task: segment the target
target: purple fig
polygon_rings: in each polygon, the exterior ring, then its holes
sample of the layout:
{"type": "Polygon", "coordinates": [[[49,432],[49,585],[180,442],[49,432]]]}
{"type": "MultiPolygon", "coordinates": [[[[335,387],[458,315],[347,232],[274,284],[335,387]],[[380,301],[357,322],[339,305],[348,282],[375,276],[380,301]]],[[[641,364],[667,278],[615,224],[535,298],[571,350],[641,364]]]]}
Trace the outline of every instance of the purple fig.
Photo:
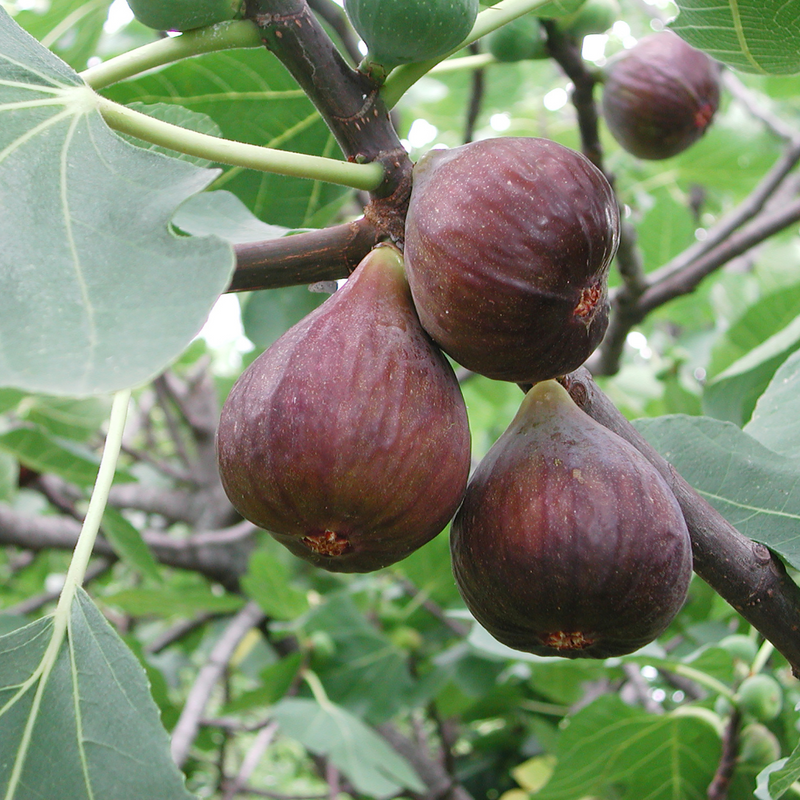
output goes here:
{"type": "Polygon", "coordinates": [[[514,420],[478,466],[452,525],[451,546],[455,578],[463,598],[475,618],[499,641],[515,649],[545,656],[604,658],[632,652],[659,636],[683,605],[691,575],[692,561],[689,534],[678,503],[660,474],[635,448],[581,411],[558,382],[548,381],[534,386],[527,394],[514,420]]]}
{"type": "Polygon", "coordinates": [[[601,341],[608,322],[607,277],[609,264],[618,246],[618,211],[613,192],[602,173],[584,156],[552,141],[534,138],[509,137],[479,141],[449,150],[432,150],[416,165],[405,231],[405,254],[408,279],[423,326],[442,349],[463,366],[493,379],[532,383],[566,374],[580,366],[601,341]]]}
{"type": "Polygon", "coordinates": [[[381,245],[366,256],[344,286],[257,358],[237,381],[224,405],[217,436],[218,467],[227,495],[241,515],[269,532],[296,555],[333,572],[367,572],[401,560],[438,534],[452,517],[462,497],[470,467],[470,438],[464,402],[452,368],[421,328],[410,297],[400,254],[393,248],[381,245]]]}
{"type": "Polygon", "coordinates": [[[720,93],[718,67],[707,55],[691,46],[672,31],[664,31],[644,38],[609,64],[604,85],[602,100],[603,113],[610,133],[624,149],[642,159],[660,160],[677,155],[701,138],[710,124],[719,105],[720,93]]]}

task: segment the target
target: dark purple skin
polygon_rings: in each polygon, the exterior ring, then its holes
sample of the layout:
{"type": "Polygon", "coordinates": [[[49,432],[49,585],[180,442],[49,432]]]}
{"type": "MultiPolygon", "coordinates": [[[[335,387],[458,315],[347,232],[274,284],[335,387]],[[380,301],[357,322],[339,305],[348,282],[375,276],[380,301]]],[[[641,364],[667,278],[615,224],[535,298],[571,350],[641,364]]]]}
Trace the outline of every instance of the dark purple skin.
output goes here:
{"type": "Polygon", "coordinates": [[[633,652],[662,633],[683,605],[691,576],[692,560],[689,534],[677,502],[661,476],[635,448],[585,415],[557,382],[549,381],[531,388],[512,424],[484,458],[472,478],[451,530],[453,569],[460,592],[472,614],[496,639],[512,648],[540,655],[573,658],[604,658],[633,652]]]}
{"type": "Polygon", "coordinates": [[[671,31],[664,31],[644,38],[609,65],[603,89],[602,106],[605,119],[610,132],[624,149],[642,159],[659,160],[677,155],[699,140],[708,128],[719,105],[720,93],[718,67],[708,56],[692,47],[671,31]]]}
{"type": "Polygon", "coordinates": [[[268,531],[296,555],[320,567],[337,572],[368,572],[402,559],[437,535],[452,517],[464,493],[470,465],[470,437],[464,401],[451,366],[421,328],[413,308],[399,253],[391,247],[378,247],[366,257],[341,289],[271,346],[241,375],[224,404],[217,436],[218,467],[226,493],[241,515],[268,531]]]}
{"type": "Polygon", "coordinates": [[[605,177],[585,156],[546,139],[507,137],[480,141],[452,149],[430,151],[416,166],[405,232],[405,254],[408,279],[422,325],[442,349],[464,367],[493,379],[531,383],[563,375],[579,367],[600,343],[608,322],[607,276],[609,264],[617,248],[619,224],[616,199],[605,177]]]}

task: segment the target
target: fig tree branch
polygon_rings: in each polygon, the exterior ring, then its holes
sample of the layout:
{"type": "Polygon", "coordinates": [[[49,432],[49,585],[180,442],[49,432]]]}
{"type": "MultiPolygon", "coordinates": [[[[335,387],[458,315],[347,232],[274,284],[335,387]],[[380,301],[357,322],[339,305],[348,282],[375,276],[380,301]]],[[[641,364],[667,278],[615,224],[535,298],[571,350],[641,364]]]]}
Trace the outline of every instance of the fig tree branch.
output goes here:
{"type": "Polygon", "coordinates": [[[259,624],[265,615],[257,605],[251,601],[244,606],[232,619],[211,651],[208,660],[200,670],[190,691],[172,735],[171,750],[173,759],[178,766],[182,766],[188,757],[192,745],[200,729],[200,722],[214,688],[226,669],[239,643],[250,630],[259,624]]]}
{"type": "Polygon", "coordinates": [[[599,388],[584,367],[564,378],[564,383],[576,403],[590,416],[635,446],[662,475],[677,498],[691,535],[695,572],[704,580],[781,652],[789,662],[796,677],[800,676],[800,589],[787,573],[783,563],[764,546],[745,537],[700,496],[646,441],[599,388]]]}

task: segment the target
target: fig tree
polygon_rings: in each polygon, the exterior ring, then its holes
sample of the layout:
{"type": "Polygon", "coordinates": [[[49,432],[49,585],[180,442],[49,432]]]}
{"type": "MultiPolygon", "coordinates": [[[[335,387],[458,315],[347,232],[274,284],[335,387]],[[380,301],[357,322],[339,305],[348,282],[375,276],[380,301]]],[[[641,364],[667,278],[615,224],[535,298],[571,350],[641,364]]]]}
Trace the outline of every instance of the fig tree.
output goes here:
{"type": "Polygon", "coordinates": [[[684,603],[693,563],[689,535],[678,503],[658,471],[631,445],[596,422],[578,408],[563,387],[553,380],[535,385],[526,395],[516,416],[476,469],[452,526],[451,549],[455,579],[467,607],[490,634],[511,648],[544,656],[605,658],[632,652],[656,638],[669,624],[684,603]]]}
{"type": "Polygon", "coordinates": [[[342,288],[260,355],[238,379],[223,407],[217,437],[218,464],[223,485],[234,507],[247,519],[268,531],[294,554],[333,572],[367,572],[399,561],[439,533],[453,515],[463,494],[470,466],[470,438],[464,402],[452,368],[419,325],[404,275],[402,259],[396,249],[383,245],[369,253],[342,288]]]}
{"type": "Polygon", "coordinates": [[[644,38],[609,64],[606,74],[602,98],[603,114],[610,133],[624,149],[642,159],[664,159],[678,154],[700,139],[710,124],[719,105],[719,78],[717,65],[703,53],[693,48],[672,31],[664,31],[644,38]]]}
{"type": "Polygon", "coordinates": [[[548,57],[548,53],[545,34],[538,17],[528,14],[517,18],[492,32],[486,38],[487,49],[496,60],[502,62],[514,62],[531,59],[543,59],[548,57]]]}
{"type": "Polygon", "coordinates": [[[457,47],[471,31],[476,19],[479,8],[478,0],[345,0],[344,7],[350,22],[368,47],[370,60],[389,67],[438,57],[457,47]]]}
{"type": "Polygon", "coordinates": [[[581,365],[600,342],[608,323],[607,272],[618,243],[618,212],[615,197],[604,175],[584,156],[555,142],[539,138],[507,137],[479,141],[449,150],[432,150],[414,167],[412,191],[405,229],[405,254],[409,283],[424,328],[447,354],[465,367],[493,379],[531,383],[563,375],[581,365]]]}
{"type": "Polygon", "coordinates": [[[245,0],[126,0],[136,19],[143,24],[156,30],[175,31],[185,31],[235,19],[241,16],[245,0]]]}

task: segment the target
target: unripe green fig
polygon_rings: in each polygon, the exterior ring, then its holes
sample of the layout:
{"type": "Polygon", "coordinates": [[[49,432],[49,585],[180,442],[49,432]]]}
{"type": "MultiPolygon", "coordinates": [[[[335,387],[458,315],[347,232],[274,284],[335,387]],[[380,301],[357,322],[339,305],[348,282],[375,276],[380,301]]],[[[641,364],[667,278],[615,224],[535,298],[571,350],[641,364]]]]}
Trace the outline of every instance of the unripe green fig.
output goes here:
{"type": "Polygon", "coordinates": [[[602,34],[611,27],[621,14],[621,10],[617,0],[587,0],[575,13],[559,22],[559,26],[564,32],[577,39],[581,39],[587,35],[602,34]]]}
{"type": "Polygon", "coordinates": [[[156,30],[185,31],[239,18],[244,6],[244,0],[126,0],[136,19],[143,24],[156,30]]]}
{"type": "Polygon", "coordinates": [[[539,19],[531,14],[527,14],[520,17],[495,30],[486,37],[486,44],[488,51],[498,62],[514,62],[531,59],[543,59],[549,57],[545,34],[539,19]]]}
{"type": "Polygon", "coordinates": [[[603,174],[583,155],[549,140],[524,137],[503,137],[479,141],[449,150],[432,150],[416,164],[405,230],[405,254],[408,279],[423,326],[442,349],[464,367],[494,379],[531,383],[563,375],[579,367],[599,344],[608,323],[607,273],[618,244],[619,220],[615,196],[603,174]]]}
{"type": "Polygon", "coordinates": [[[574,658],[604,658],[629,653],[652,641],[667,627],[684,603],[691,575],[692,561],[690,537],[678,503],[660,474],[634,447],[579,410],[565,389],[553,380],[535,385],[525,397],[515,419],[477,467],[451,529],[451,550],[455,579],[467,607],[490,634],[511,648],[540,655],[574,658]]]}
{"type": "Polygon", "coordinates": [[[723,638],[720,642],[718,646],[725,650],[734,658],[749,664],[751,664],[755,658],[758,650],[758,645],[752,638],[743,634],[733,634],[723,638]]]}
{"type": "Polygon", "coordinates": [[[740,734],[739,747],[739,762],[750,764],[760,767],[764,767],[781,758],[781,747],[778,739],[763,723],[752,723],[743,727],[740,734]]]}
{"type": "Polygon", "coordinates": [[[671,31],[664,31],[641,39],[635,46],[610,62],[606,72],[602,98],[603,114],[611,134],[624,149],[642,159],[660,160],[679,154],[701,138],[709,126],[718,107],[720,94],[718,68],[708,56],[692,47],[671,31]]]}
{"type": "Polygon", "coordinates": [[[737,693],[737,702],[740,709],[745,713],[751,716],[758,722],[767,722],[777,717],[782,708],[783,696],[780,684],[771,675],[760,673],[746,678],[741,684],[737,693]]]}
{"type": "Polygon", "coordinates": [[[469,34],[475,22],[479,8],[478,0],[344,0],[345,11],[353,26],[368,47],[370,59],[387,67],[435,58],[457,47],[469,34]]]}
{"type": "Polygon", "coordinates": [[[464,401],[451,366],[421,328],[412,303],[399,252],[390,246],[380,246],[366,256],[344,286],[259,356],[238,379],[223,406],[217,437],[218,466],[223,485],[232,504],[245,518],[268,531],[297,556],[333,572],[365,572],[384,567],[403,558],[441,532],[454,513],[462,497],[470,466],[470,437],[464,401]]]}

